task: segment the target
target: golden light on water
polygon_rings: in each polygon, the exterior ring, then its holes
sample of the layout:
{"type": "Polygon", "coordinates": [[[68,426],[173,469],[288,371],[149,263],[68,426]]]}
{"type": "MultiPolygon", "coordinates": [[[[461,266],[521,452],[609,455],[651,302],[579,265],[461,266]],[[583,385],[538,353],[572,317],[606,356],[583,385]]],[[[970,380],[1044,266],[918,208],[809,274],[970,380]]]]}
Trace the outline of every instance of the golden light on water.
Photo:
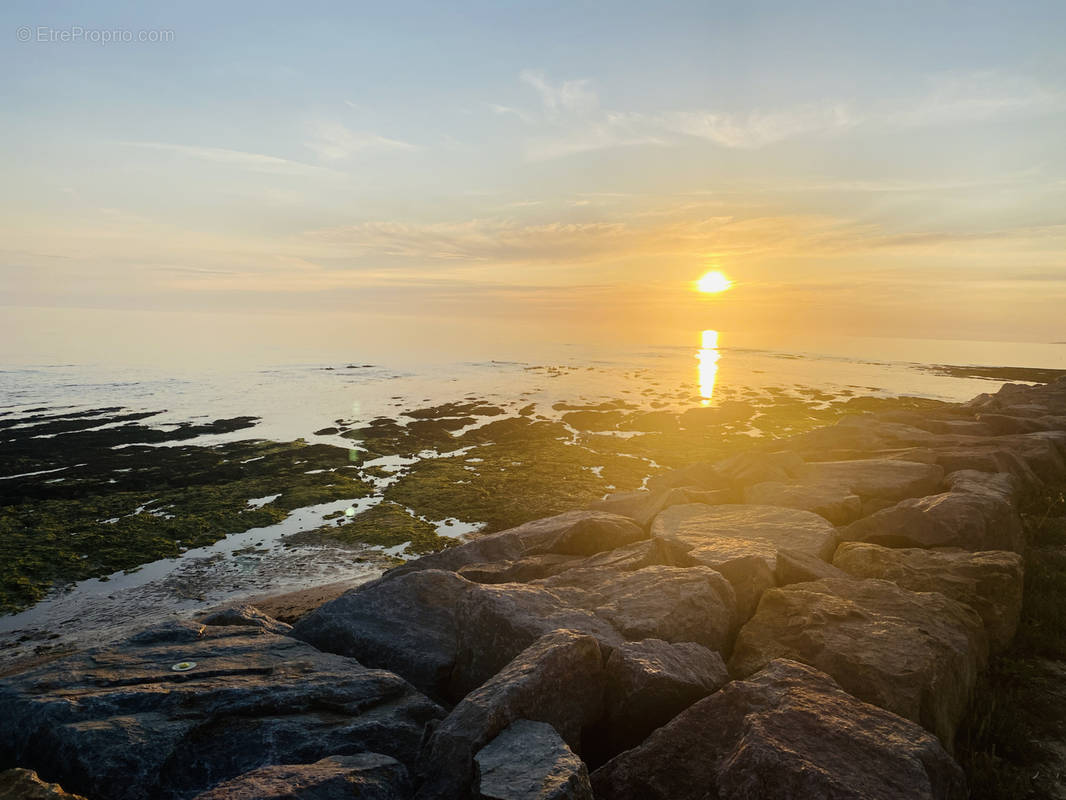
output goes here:
{"type": "Polygon", "coordinates": [[[708,406],[713,395],[718,369],[718,362],[720,358],[718,347],[719,336],[716,330],[703,330],[701,336],[702,348],[695,354],[699,362],[698,369],[698,375],[700,395],[703,399],[702,404],[708,406]]]}
{"type": "Polygon", "coordinates": [[[719,271],[715,270],[706,273],[696,281],[696,288],[703,293],[718,293],[726,291],[732,286],[732,282],[726,275],[719,271]]]}

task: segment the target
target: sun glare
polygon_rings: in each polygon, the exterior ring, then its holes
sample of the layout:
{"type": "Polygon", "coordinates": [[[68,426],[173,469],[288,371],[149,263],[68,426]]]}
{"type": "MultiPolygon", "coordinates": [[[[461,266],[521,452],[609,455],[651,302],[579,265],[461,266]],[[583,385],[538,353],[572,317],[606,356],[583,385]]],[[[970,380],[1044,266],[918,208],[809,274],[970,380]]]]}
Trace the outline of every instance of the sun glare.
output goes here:
{"type": "Polygon", "coordinates": [[[732,286],[732,282],[721,271],[710,271],[705,274],[696,282],[696,286],[699,291],[703,293],[717,293],[726,291],[732,286]]]}

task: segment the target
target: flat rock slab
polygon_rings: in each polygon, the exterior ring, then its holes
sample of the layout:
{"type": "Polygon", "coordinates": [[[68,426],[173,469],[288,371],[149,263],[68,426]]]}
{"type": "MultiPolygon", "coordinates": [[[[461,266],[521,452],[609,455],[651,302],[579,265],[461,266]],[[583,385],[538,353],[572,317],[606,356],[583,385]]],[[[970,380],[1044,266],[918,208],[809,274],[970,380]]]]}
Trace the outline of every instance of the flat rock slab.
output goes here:
{"type": "Polygon", "coordinates": [[[550,724],[526,720],[516,720],[478,752],[475,758],[476,772],[474,796],[477,800],[594,800],[586,765],[572,751],[550,724]]]}
{"type": "Polygon", "coordinates": [[[823,673],[795,661],[775,660],[748,679],[735,681],[689,708],[638,747],[620,754],[592,774],[595,796],[615,800],[795,800],[962,800],[968,796],[963,773],[935,738],[910,721],[854,698],[823,673]]]}
{"type": "Polygon", "coordinates": [[[869,542],[891,547],[954,547],[969,550],[1009,550],[1023,553],[1025,540],[1020,518],[1010,503],[994,495],[968,491],[952,491],[920,498],[907,499],[859,520],[840,530],[840,540],[869,542]]]}
{"type": "Polygon", "coordinates": [[[806,464],[799,475],[807,485],[843,485],[862,498],[877,498],[897,500],[934,493],[940,489],[944,474],[943,469],[936,465],[892,459],[864,459],[851,461],[815,462],[806,464]]]}
{"type": "Polygon", "coordinates": [[[421,690],[435,697],[442,697],[446,694],[457,654],[455,608],[462,596],[473,586],[471,582],[451,572],[440,570],[424,570],[365,584],[320,607],[300,620],[292,632],[294,636],[313,645],[321,650],[355,658],[366,666],[388,669],[399,674],[421,690]]]}
{"type": "Polygon", "coordinates": [[[443,716],[443,711],[396,674],[366,668],[354,660],[322,652],[295,639],[244,626],[209,627],[178,621],[153,627],[115,645],[89,650],[6,678],[0,688],[0,749],[16,762],[40,770],[72,791],[117,800],[151,797],[165,800],[186,798],[239,774],[270,764],[311,763],[327,756],[372,751],[413,763],[427,722],[443,716]]]}
{"type": "Polygon", "coordinates": [[[776,481],[767,481],[744,489],[744,502],[749,504],[779,506],[813,512],[835,525],[847,524],[859,518],[862,512],[862,498],[844,483],[808,482],[787,483],[776,481]]]}
{"type": "Polygon", "coordinates": [[[574,631],[558,630],[539,638],[484,684],[466,696],[437,727],[422,752],[420,763],[425,780],[417,795],[420,800],[450,800],[468,796],[474,777],[474,756],[515,720],[524,719],[549,723],[573,749],[579,746],[582,730],[601,716],[603,707],[603,654],[595,638],[574,631]]]}
{"type": "Polygon", "coordinates": [[[815,582],[794,584],[766,592],[754,617],[740,631],[729,666],[734,676],[750,676],[777,658],[795,659],[825,671],[854,696],[915,721],[937,734],[949,750],[980,670],[987,663],[987,641],[981,617],[971,608],[938,593],[915,593],[884,580],[825,579],[815,582]]]}
{"type": "Polygon", "coordinates": [[[362,753],[354,756],[331,756],[311,764],[276,765],[260,768],[223,783],[197,796],[194,800],[406,800],[410,795],[411,789],[407,771],[401,763],[387,756],[374,753],[362,753]]]}
{"type": "Polygon", "coordinates": [[[607,622],[627,640],[657,638],[672,642],[696,642],[715,650],[725,647],[735,630],[736,605],[733,587],[720,572],[702,566],[683,568],[658,565],[621,573],[609,568],[572,570],[536,583],[566,602],[587,609],[607,622]]]}
{"type": "Polygon", "coordinates": [[[836,534],[832,524],[813,512],[763,505],[720,505],[688,504],[668,508],[657,516],[651,528],[652,535],[681,562],[713,566],[753,555],[762,558],[772,573],[776,563],[777,550],[782,549],[798,550],[826,560],[830,558],[836,545],[836,534]]]}
{"type": "Polygon", "coordinates": [[[834,555],[834,565],[854,577],[884,579],[915,592],[938,592],[973,607],[982,616],[992,651],[1001,651],[1008,646],[1016,630],[1022,606],[1024,564],[1021,555],[1007,551],[936,551],[912,548],[894,549],[866,543],[842,543],[834,555]]]}

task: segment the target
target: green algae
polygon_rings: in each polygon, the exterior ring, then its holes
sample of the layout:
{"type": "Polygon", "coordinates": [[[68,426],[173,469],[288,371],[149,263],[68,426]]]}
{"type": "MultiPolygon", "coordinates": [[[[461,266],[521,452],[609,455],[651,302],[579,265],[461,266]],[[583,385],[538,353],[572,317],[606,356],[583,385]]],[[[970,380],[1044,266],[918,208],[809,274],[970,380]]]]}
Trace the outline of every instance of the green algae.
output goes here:
{"type": "Polygon", "coordinates": [[[437,535],[435,526],[414,516],[401,506],[393,502],[384,501],[362,512],[335,525],[324,525],[311,531],[302,532],[285,537],[285,546],[293,546],[334,542],[349,545],[366,545],[384,547],[394,547],[407,543],[404,553],[408,555],[420,555],[441,550],[456,544],[456,540],[437,535]]]}

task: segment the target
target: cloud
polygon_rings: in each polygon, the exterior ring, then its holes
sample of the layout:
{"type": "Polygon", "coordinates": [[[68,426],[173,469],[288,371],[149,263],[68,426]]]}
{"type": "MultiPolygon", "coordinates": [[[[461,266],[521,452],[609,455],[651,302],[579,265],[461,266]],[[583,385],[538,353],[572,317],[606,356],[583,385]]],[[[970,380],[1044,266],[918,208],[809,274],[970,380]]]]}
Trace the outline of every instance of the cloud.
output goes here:
{"type": "Polygon", "coordinates": [[[185,145],[161,142],[126,141],[119,143],[125,146],[170,153],[195,159],[261,173],[314,176],[329,174],[331,170],[316,166],[268,155],[220,148],[185,145]]]}
{"type": "Polygon", "coordinates": [[[496,114],[516,116],[532,128],[540,128],[525,141],[525,156],[532,161],[548,160],[605,149],[639,145],[669,146],[700,139],[724,148],[754,150],[804,136],[836,136],[860,127],[886,130],[961,123],[1005,117],[1053,112],[1066,107],[1062,94],[1046,88],[1028,78],[986,71],[935,76],[916,93],[881,104],[862,104],[843,100],[775,109],[754,109],[742,112],[717,109],[690,109],[638,112],[604,109],[588,78],[552,83],[542,71],[527,69],[520,72],[520,81],[536,91],[541,104],[539,113],[505,105],[489,104],[496,114]]]}
{"type": "Polygon", "coordinates": [[[308,125],[308,139],[304,142],[305,146],[321,158],[330,161],[346,160],[363,151],[412,151],[418,149],[416,145],[370,133],[355,133],[340,123],[325,121],[315,121],[308,125]]]}

